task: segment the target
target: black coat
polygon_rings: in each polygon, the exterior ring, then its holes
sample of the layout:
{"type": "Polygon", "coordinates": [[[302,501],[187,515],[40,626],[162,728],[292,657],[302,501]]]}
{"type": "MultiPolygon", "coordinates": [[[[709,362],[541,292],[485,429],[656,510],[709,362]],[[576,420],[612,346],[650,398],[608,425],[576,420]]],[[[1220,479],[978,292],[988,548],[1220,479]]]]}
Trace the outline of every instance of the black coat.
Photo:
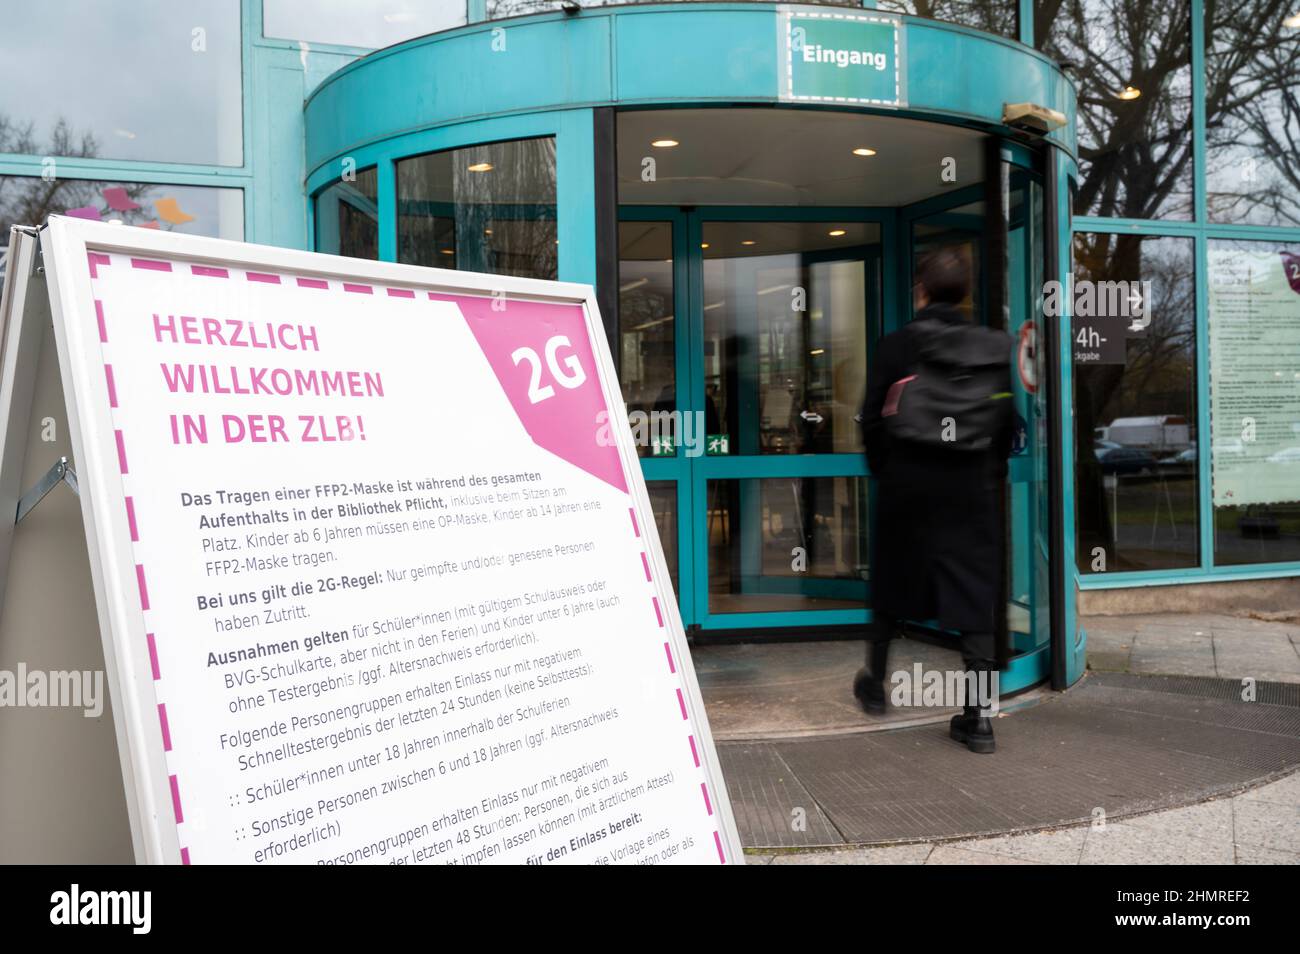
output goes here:
{"type": "MultiPolygon", "coordinates": [[[[1005,664],[1007,650],[1004,620],[1006,556],[1004,517],[1006,463],[1015,433],[1012,421],[987,452],[964,452],[895,441],[887,431],[880,412],[890,385],[913,372],[915,356],[911,332],[906,328],[883,337],[877,344],[862,414],[864,444],[875,490],[872,540],[872,606],[877,614],[920,622],[936,621],[943,629],[998,633],[998,659],[1005,664]]],[[[915,316],[961,322],[962,314],[953,306],[930,305],[915,316]]],[[[1006,390],[1011,390],[1009,361],[1006,390]]]]}

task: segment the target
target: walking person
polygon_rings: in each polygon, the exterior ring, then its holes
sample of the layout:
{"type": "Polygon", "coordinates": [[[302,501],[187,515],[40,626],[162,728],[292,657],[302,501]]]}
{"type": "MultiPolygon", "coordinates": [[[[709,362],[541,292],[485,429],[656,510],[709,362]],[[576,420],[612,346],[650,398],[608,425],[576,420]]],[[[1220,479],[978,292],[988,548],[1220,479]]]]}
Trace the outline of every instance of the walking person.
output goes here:
{"type": "MultiPolygon", "coordinates": [[[[1004,486],[1014,433],[1010,370],[1013,342],[1006,333],[972,324],[959,306],[971,293],[970,266],[955,250],[941,249],[925,257],[918,266],[914,320],[906,327],[882,338],[877,346],[861,418],[865,450],[875,488],[871,573],[874,622],[868,629],[867,664],[855,680],[854,693],[869,714],[885,712],[889,644],[902,621],[929,622],[960,633],[960,648],[969,686],[992,687],[1008,655],[1005,636],[1005,585],[1004,486]]],[[[978,754],[994,752],[993,729],[987,714],[968,691],[963,712],[950,723],[950,736],[978,754]]]]}

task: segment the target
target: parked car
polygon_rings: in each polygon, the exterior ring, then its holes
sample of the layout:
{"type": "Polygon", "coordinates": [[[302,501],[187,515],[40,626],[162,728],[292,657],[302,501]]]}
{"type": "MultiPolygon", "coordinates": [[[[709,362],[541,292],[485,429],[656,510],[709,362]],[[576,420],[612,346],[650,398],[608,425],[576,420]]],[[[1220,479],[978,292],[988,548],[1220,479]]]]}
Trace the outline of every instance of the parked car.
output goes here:
{"type": "Polygon", "coordinates": [[[1188,473],[1196,469],[1197,461],[1197,448],[1193,446],[1185,449],[1176,454],[1158,461],[1158,465],[1163,472],[1174,474],[1188,473]]]}
{"type": "Polygon", "coordinates": [[[1154,457],[1149,453],[1140,449],[1120,446],[1097,451],[1097,457],[1103,473],[1120,476],[1153,474],[1158,466],[1154,457]]]}

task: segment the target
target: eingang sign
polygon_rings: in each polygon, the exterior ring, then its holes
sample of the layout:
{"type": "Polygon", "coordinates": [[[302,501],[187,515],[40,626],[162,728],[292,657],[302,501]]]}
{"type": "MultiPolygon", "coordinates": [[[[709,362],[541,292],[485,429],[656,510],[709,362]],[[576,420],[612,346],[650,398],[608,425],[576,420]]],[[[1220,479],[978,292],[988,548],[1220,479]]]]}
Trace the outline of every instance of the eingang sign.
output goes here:
{"type": "Polygon", "coordinates": [[[777,21],[782,55],[780,66],[780,98],[789,101],[828,102],[898,107],[906,104],[903,62],[904,57],[902,21],[897,17],[873,12],[837,12],[782,10],[777,21]]]}

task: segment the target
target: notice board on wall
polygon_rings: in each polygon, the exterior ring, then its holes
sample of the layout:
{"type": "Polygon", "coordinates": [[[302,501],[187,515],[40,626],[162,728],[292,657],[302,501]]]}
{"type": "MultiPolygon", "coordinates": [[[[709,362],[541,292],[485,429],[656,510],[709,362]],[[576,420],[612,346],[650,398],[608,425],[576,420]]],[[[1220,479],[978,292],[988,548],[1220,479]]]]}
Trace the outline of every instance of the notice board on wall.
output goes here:
{"type": "Polygon", "coordinates": [[[1270,505],[1300,501],[1300,255],[1231,248],[1209,249],[1209,350],[1213,483],[1213,499],[1216,506],[1270,505]]]}
{"type": "Polygon", "coordinates": [[[743,858],[593,294],[586,286],[368,262],[54,217],[40,236],[137,860],[178,863],[735,863],[743,858]]]}

